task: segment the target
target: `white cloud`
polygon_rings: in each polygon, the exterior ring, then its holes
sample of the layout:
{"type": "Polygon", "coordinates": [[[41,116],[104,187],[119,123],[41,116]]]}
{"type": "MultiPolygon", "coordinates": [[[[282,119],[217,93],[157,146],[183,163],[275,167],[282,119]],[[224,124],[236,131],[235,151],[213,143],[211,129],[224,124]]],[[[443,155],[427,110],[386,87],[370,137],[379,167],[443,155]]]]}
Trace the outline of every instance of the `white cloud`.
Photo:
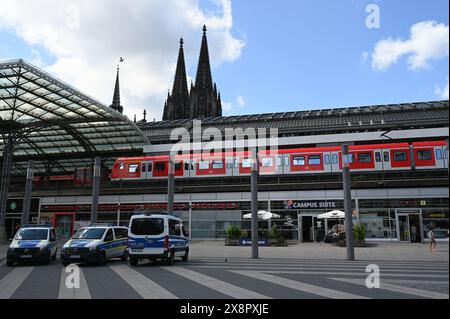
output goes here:
{"type": "Polygon", "coordinates": [[[394,39],[390,38],[382,40],[375,44],[375,48],[372,54],[372,69],[382,71],[387,69],[398,61],[402,56],[408,56],[407,62],[410,70],[417,70],[429,67],[430,60],[437,60],[443,58],[448,57],[449,53],[449,26],[442,23],[439,24],[435,21],[425,21],[412,25],[410,32],[410,38],[404,41],[400,39],[394,39]]]}
{"type": "Polygon", "coordinates": [[[94,1],[72,0],[24,0],[18,1],[0,0],[0,28],[14,32],[27,43],[34,52],[34,61],[51,73],[107,104],[111,104],[117,63],[120,56],[125,57],[125,62],[121,64],[121,76],[120,80],[122,100],[125,113],[132,119],[134,114],[138,114],[139,119],[145,107],[149,113],[148,119],[161,118],[164,100],[173,81],[180,37],[184,38],[186,64],[196,66],[198,60],[203,24],[207,24],[210,56],[213,67],[236,60],[240,55],[245,43],[231,34],[232,22],[231,0],[211,0],[217,9],[213,12],[203,10],[199,4],[199,0],[160,0],[156,1],[140,0],[98,0],[94,1]],[[39,52],[43,47],[56,61],[46,66],[42,61],[42,56],[39,52]]]}
{"type": "Polygon", "coordinates": [[[235,103],[228,102],[222,101],[222,108],[225,114],[226,115],[230,115],[233,113],[232,110],[238,108],[243,108],[246,104],[244,97],[239,95],[240,96],[237,96],[235,103]]]}
{"type": "Polygon", "coordinates": [[[448,100],[449,98],[449,78],[447,78],[447,82],[446,85],[442,86],[436,85],[435,89],[435,93],[439,98],[448,100]]]}
{"type": "Polygon", "coordinates": [[[237,99],[237,105],[240,107],[244,107],[246,103],[243,97],[242,96],[238,96],[237,99]]]}

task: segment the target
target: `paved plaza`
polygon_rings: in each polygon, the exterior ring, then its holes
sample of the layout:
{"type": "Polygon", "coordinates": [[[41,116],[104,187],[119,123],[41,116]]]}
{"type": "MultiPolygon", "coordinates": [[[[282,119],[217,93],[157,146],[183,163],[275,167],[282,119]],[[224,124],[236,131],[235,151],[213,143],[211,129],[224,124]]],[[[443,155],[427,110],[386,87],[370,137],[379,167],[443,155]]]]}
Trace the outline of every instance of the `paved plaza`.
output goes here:
{"type": "Polygon", "coordinates": [[[222,241],[198,241],[192,243],[190,260],[185,263],[177,260],[174,265],[168,266],[162,263],[141,262],[137,267],[130,267],[127,262],[112,260],[105,266],[80,266],[80,289],[70,289],[65,285],[68,274],[58,259],[47,266],[25,265],[14,267],[6,267],[4,258],[7,246],[1,246],[0,265],[0,298],[102,299],[106,298],[187,299],[234,299],[301,298],[364,299],[377,298],[400,299],[420,298],[449,299],[449,290],[448,243],[439,243],[437,251],[430,252],[425,244],[380,243],[373,247],[356,248],[356,261],[350,262],[345,260],[345,248],[317,243],[302,243],[285,247],[260,247],[260,259],[249,259],[250,247],[225,247],[222,241]],[[367,288],[365,284],[368,274],[365,268],[370,264],[376,264],[380,270],[380,288],[367,288]]]}

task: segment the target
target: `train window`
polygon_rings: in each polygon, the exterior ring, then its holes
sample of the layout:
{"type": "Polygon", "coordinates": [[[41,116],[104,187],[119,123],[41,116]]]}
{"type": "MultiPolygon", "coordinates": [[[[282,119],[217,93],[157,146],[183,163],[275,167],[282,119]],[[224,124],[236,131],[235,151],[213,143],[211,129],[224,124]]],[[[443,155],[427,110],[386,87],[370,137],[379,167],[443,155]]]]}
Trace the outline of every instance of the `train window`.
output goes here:
{"type": "Polygon", "coordinates": [[[294,156],[293,159],[293,165],[296,166],[301,166],[305,165],[305,156],[294,156]]]}
{"type": "Polygon", "coordinates": [[[334,164],[338,164],[338,158],[337,154],[333,154],[332,157],[332,163],[334,164]]]}
{"type": "Polygon", "coordinates": [[[243,159],[242,163],[242,167],[245,168],[251,168],[252,164],[252,160],[250,159],[243,159]]]}
{"type": "Polygon", "coordinates": [[[159,163],[155,163],[155,171],[158,172],[164,172],[166,169],[166,163],[160,162],[159,163]]]}
{"type": "Polygon", "coordinates": [[[239,161],[237,157],[235,160],[234,158],[234,168],[236,168],[236,170],[239,166],[239,161]]]}
{"type": "Polygon", "coordinates": [[[443,156],[442,155],[442,150],[440,149],[436,149],[436,159],[438,160],[442,160],[443,156]]]}
{"type": "Polygon", "coordinates": [[[129,167],[129,173],[136,173],[140,170],[138,170],[139,166],[139,164],[130,164],[129,167]]]}
{"type": "Polygon", "coordinates": [[[324,157],[324,163],[327,165],[331,164],[330,163],[330,155],[326,154],[324,157]]]}
{"type": "Polygon", "coordinates": [[[233,160],[232,159],[228,159],[227,162],[227,169],[232,169],[233,167],[233,160]]]}
{"type": "Polygon", "coordinates": [[[309,165],[320,165],[321,163],[321,156],[319,155],[311,155],[313,156],[309,156],[308,161],[309,165]]]}
{"type": "Polygon", "coordinates": [[[125,168],[125,163],[120,163],[119,165],[119,169],[122,170],[125,168]]]}
{"type": "Polygon", "coordinates": [[[178,171],[182,169],[182,165],[179,161],[179,163],[175,163],[175,170],[178,171]]]}
{"type": "Polygon", "coordinates": [[[394,161],[406,161],[407,159],[407,153],[404,151],[395,151],[394,154],[394,161]]]}
{"type": "Polygon", "coordinates": [[[209,169],[209,161],[200,161],[199,164],[199,169],[203,170],[208,169],[209,169]]]}
{"type": "Polygon", "coordinates": [[[190,163],[189,162],[185,162],[184,165],[184,170],[186,171],[190,170],[190,163]]]}
{"type": "Polygon", "coordinates": [[[290,165],[289,160],[289,155],[285,155],[284,158],[284,166],[289,166],[290,165]]]}
{"type": "Polygon", "coordinates": [[[148,172],[152,172],[152,163],[148,163],[147,170],[148,172]]]}
{"type": "Polygon", "coordinates": [[[417,154],[418,156],[418,160],[430,160],[432,159],[432,155],[431,150],[418,150],[417,154]]]}
{"type": "Polygon", "coordinates": [[[222,169],[223,167],[223,161],[219,160],[214,160],[212,163],[212,168],[215,169],[222,169]]]}
{"type": "Polygon", "coordinates": [[[381,162],[381,153],[379,152],[375,152],[375,161],[377,162],[381,162]]]}
{"type": "Polygon", "coordinates": [[[358,156],[358,162],[361,163],[368,163],[372,161],[371,153],[359,153],[358,156]]]}
{"type": "Polygon", "coordinates": [[[266,158],[262,158],[261,163],[262,167],[269,167],[273,166],[273,158],[271,157],[264,157],[266,158]]]}
{"type": "Polygon", "coordinates": [[[144,163],[142,163],[142,170],[141,168],[142,172],[144,172],[146,171],[146,164],[144,163]]]}
{"type": "Polygon", "coordinates": [[[389,162],[390,160],[389,152],[388,151],[384,151],[386,152],[383,152],[383,158],[384,162],[389,162]]]}

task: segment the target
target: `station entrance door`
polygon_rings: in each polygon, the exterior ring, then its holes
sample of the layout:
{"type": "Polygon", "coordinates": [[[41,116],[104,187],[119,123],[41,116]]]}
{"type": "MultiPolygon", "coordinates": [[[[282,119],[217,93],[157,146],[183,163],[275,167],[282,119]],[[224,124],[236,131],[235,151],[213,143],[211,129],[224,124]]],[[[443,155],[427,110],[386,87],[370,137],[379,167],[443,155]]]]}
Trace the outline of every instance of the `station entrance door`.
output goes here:
{"type": "Polygon", "coordinates": [[[397,228],[397,232],[398,240],[402,242],[423,243],[423,225],[422,218],[421,209],[410,209],[406,210],[402,209],[396,209],[397,228]]]}

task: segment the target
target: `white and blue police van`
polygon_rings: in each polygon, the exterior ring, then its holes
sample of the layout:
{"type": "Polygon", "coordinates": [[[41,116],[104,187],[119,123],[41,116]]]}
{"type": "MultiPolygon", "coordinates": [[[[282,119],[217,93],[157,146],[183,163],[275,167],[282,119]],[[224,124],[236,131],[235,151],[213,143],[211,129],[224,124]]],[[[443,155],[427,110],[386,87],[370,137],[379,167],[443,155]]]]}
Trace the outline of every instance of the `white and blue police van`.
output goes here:
{"type": "Polygon", "coordinates": [[[72,263],[78,263],[97,264],[101,265],[105,264],[107,260],[114,258],[121,258],[124,262],[127,258],[127,241],[128,231],[127,227],[118,226],[114,226],[107,224],[93,224],[83,227],[74,234],[63,246],[61,253],[61,258],[63,266],[66,266],[72,263]]]}
{"type": "Polygon", "coordinates": [[[15,235],[11,243],[7,252],[7,266],[12,266],[17,262],[29,262],[50,264],[51,260],[55,260],[57,255],[57,239],[55,229],[49,225],[37,224],[28,224],[22,226],[15,235]]]}
{"type": "Polygon", "coordinates": [[[175,257],[181,257],[182,261],[187,261],[189,254],[189,245],[188,234],[185,229],[181,218],[171,214],[166,214],[157,213],[153,214],[138,214],[131,217],[129,225],[128,242],[128,250],[130,265],[135,266],[142,260],[147,260],[154,261],[159,259],[164,261],[169,265],[173,264],[175,257]]]}

